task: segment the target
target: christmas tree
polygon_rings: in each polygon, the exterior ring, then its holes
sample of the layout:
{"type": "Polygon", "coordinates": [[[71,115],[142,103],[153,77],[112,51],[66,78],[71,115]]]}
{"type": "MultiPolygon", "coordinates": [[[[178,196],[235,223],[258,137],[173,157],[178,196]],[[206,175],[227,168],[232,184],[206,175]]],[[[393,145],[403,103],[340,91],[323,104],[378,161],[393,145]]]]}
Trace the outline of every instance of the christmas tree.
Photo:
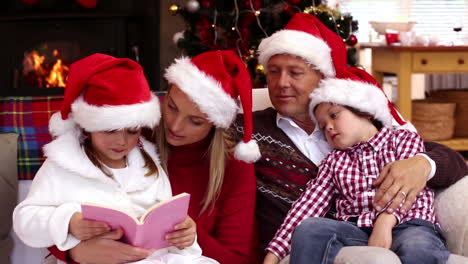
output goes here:
{"type": "Polygon", "coordinates": [[[262,87],[265,83],[265,73],[263,67],[257,63],[257,48],[262,39],[285,27],[290,18],[296,13],[303,12],[315,15],[330,29],[338,34],[348,46],[348,64],[356,67],[356,49],[357,37],[353,34],[358,28],[357,21],[353,20],[351,14],[341,14],[338,8],[340,4],[335,4],[334,9],[327,6],[325,1],[315,0],[206,0],[186,0],[185,4],[181,6],[174,4],[170,6],[169,10],[172,15],[181,15],[188,26],[185,30],[174,35],[174,41],[177,45],[186,55],[191,57],[209,50],[231,49],[238,53],[249,69],[255,87],[262,87]]]}

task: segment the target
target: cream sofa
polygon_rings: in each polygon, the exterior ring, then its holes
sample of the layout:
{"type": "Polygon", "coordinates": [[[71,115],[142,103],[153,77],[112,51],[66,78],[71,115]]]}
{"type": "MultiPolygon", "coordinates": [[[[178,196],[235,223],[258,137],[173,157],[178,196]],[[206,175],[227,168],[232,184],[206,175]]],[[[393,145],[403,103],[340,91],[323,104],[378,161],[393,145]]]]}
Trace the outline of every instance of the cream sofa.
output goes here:
{"type": "MultiPolygon", "coordinates": [[[[0,215],[0,264],[21,264],[40,263],[48,253],[46,249],[37,249],[26,246],[11,231],[11,214],[15,204],[23,199],[28,192],[31,181],[17,181],[16,161],[17,151],[17,135],[9,133],[0,134],[0,201],[2,209],[0,215]]],[[[443,232],[447,239],[449,250],[453,253],[448,264],[455,264],[468,263],[468,259],[460,256],[468,256],[468,203],[468,177],[467,177],[437,195],[436,205],[443,232]]],[[[351,264],[358,263],[400,263],[397,257],[391,252],[379,248],[357,247],[341,251],[335,262],[351,264]],[[363,256],[366,256],[374,262],[363,262],[363,256]]],[[[253,89],[253,96],[254,100],[253,104],[255,111],[272,106],[266,89],[253,89]]],[[[285,259],[282,264],[289,263],[285,259]]]]}

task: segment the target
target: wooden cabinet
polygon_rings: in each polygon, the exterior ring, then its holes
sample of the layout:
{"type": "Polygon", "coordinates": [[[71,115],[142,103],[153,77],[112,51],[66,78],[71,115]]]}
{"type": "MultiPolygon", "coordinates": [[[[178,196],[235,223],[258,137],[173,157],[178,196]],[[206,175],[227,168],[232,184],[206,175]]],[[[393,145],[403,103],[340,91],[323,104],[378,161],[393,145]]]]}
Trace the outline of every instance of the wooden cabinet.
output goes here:
{"type": "MultiPolygon", "coordinates": [[[[398,81],[398,85],[396,107],[403,117],[407,120],[411,120],[411,74],[416,73],[468,73],[468,46],[439,47],[415,47],[393,46],[362,44],[360,48],[370,48],[372,51],[372,75],[382,84],[384,73],[392,73],[396,74],[398,81]]],[[[439,142],[457,150],[468,150],[468,138],[455,138],[450,140],[439,142]]]]}
{"type": "Polygon", "coordinates": [[[412,66],[413,72],[438,73],[450,71],[459,72],[468,72],[468,52],[413,52],[412,66]]]}

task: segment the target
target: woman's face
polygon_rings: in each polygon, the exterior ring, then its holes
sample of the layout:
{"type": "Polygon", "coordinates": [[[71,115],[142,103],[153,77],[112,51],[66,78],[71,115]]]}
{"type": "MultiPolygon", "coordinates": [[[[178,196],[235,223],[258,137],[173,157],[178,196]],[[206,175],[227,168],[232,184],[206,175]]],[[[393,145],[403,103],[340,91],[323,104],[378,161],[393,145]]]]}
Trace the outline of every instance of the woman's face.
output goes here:
{"type": "Polygon", "coordinates": [[[171,146],[180,146],[195,143],[205,138],[209,133],[213,126],[213,124],[207,119],[207,115],[201,112],[197,105],[177,86],[173,84],[171,84],[169,91],[163,103],[162,111],[166,140],[171,146]]]}

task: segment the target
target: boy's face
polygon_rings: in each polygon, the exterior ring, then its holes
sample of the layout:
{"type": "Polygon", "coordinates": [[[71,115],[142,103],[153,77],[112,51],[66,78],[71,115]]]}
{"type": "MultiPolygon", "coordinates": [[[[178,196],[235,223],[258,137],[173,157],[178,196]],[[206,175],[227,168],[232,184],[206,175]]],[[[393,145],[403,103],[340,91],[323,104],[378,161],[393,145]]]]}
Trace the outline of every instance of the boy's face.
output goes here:
{"type": "Polygon", "coordinates": [[[337,104],[327,103],[321,103],[316,108],[314,113],[319,127],[324,133],[328,142],[333,148],[343,150],[359,143],[368,141],[371,137],[377,133],[377,130],[369,119],[358,116],[346,108],[337,104]]]}

